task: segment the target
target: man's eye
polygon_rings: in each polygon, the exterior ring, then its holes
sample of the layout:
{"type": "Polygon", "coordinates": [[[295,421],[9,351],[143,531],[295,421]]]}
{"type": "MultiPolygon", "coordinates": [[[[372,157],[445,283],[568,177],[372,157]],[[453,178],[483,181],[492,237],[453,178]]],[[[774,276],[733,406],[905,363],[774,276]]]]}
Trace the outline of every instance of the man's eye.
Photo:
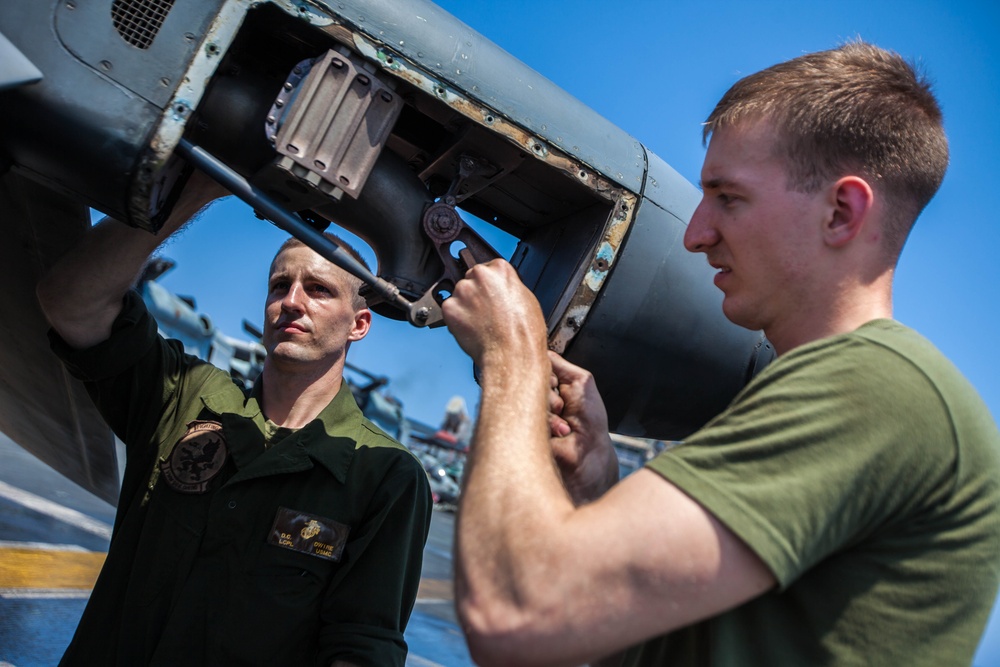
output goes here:
{"type": "Polygon", "coordinates": [[[728,205],[735,201],[735,197],[725,193],[720,193],[717,197],[720,202],[724,205],[728,205]]]}

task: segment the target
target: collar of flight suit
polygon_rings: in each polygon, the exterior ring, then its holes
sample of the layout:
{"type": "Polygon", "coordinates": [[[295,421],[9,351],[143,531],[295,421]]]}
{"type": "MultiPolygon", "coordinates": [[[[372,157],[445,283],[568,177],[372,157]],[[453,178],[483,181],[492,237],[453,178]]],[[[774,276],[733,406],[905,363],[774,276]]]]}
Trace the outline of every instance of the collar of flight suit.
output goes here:
{"type": "Polygon", "coordinates": [[[262,382],[257,382],[247,399],[235,405],[230,392],[222,391],[202,396],[202,404],[218,417],[231,444],[230,453],[239,471],[229,482],[234,482],[270,475],[296,472],[312,468],[315,461],[326,468],[340,483],[345,483],[363,427],[363,416],[345,379],[338,393],[313,421],[289,435],[272,448],[264,451],[263,428],[264,417],[260,408],[262,382]]]}

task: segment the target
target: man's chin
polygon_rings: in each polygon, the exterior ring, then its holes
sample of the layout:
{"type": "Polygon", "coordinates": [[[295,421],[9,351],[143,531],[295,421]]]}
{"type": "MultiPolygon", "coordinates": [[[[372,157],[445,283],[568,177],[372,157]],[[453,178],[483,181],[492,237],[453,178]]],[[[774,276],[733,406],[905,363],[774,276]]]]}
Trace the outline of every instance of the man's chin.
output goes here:
{"type": "Polygon", "coordinates": [[[759,323],[753,314],[749,313],[737,303],[727,297],[723,302],[722,308],[724,316],[731,322],[736,325],[754,331],[758,330],[761,328],[759,323]]]}
{"type": "Polygon", "coordinates": [[[277,363],[302,363],[312,360],[307,351],[298,346],[287,342],[283,342],[276,345],[273,349],[268,352],[267,356],[272,359],[277,363]]]}

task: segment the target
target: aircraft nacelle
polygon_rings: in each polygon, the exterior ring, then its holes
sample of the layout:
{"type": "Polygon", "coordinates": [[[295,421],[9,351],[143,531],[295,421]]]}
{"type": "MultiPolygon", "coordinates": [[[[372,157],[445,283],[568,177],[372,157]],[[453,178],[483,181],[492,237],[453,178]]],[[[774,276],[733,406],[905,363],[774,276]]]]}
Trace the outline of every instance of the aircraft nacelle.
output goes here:
{"type": "MultiPolygon", "coordinates": [[[[4,223],[21,245],[4,253],[6,270],[22,272],[15,296],[5,296],[4,312],[29,307],[34,280],[87,226],[85,205],[149,230],[157,229],[185,182],[192,160],[180,157],[185,144],[206,151],[250,186],[319,229],[332,221],[369,242],[378,259],[377,273],[408,302],[445,296],[467,263],[488,258],[491,250],[464,223],[456,208],[519,239],[510,261],[538,298],[547,317],[551,347],[593,372],[607,404],[613,431],[650,438],[679,439],[707,421],[774,355],[762,336],[726,322],[708,265],[682,248],[683,230],[700,197],[696,189],[636,140],[437,6],[423,0],[40,0],[0,5],[0,31],[9,41],[0,81],[0,161],[4,223]]],[[[43,364],[55,378],[61,372],[44,345],[44,322],[34,313],[38,343],[10,363],[6,358],[21,331],[0,330],[3,363],[43,364]]],[[[38,417],[53,409],[44,386],[27,396],[0,370],[0,402],[37,402],[38,417]]],[[[0,408],[0,428],[31,449],[25,437],[53,441],[61,433],[18,430],[19,410],[0,408]]],[[[374,308],[389,317],[408,317],[386,301],[374,308]]]]}

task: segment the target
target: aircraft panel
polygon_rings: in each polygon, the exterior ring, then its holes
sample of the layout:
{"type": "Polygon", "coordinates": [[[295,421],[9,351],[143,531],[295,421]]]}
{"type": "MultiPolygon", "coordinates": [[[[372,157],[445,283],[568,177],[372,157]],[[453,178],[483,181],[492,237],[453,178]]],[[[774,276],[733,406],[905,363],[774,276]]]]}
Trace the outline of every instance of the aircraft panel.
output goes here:
{"type": "Polygon", "coordinates": [[[0,293],[0,348],[3,352],[3,362],[0,366],[0,430],[57,471],[113,505],[118,496],[118,474],[112,434],[94,407],[82,384],[71,377],[50,350],[46,333],[49,327],[34,298],[34,286],[40,274],[77,239],[89,225],[88,211],[83,205],[53,192],[13,172],[0,176],[0,218],[4,225],[4,242],[0,244],[0,280],[4,286],[0,293]]]}

